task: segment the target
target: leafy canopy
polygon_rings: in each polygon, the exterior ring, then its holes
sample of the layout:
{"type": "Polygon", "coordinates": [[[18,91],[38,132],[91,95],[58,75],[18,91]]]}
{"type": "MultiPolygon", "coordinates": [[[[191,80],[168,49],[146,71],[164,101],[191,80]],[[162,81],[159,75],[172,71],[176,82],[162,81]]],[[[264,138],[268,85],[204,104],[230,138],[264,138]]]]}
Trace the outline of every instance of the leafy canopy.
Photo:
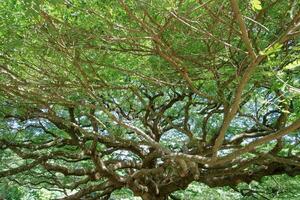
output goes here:
{"type": "MultiPolygon", "coordinates": [[[[35,188],[46,188],[62,199],[108,199],[114,191],[127,187],[135,195],[147,200],[154,199],[178,198],[176,191],[184,189],[193,181],[213,187],[228,186],[235,189],[238,184],[259,181],[266,176],[282,174],[295,177],[300,171],[299,142],[300,112],[299,49],[300,6],[298,0],[269,0],[230,1],[216,0],[207,1],[177,0],[126,1],[68,0],[7,0],[0,3],[0,181],[35,188]]],[[[253,189],[241,188],[242,194],[256,194],[253,189]]]]}

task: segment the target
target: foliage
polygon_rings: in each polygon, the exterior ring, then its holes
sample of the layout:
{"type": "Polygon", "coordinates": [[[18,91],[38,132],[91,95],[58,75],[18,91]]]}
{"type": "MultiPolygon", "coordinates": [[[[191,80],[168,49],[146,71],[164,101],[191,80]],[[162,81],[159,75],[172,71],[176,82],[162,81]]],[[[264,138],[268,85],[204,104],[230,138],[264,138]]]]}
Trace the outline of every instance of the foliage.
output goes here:
{"type": "Polygon", "coordinates": [[[29,198],[44,199],[50,198],[67,199],[105,199],[123,196],[138,196],[145,200],[155,199],[160,200],[171,198],[238,198],[298,198],[295,193],[288,194],[286,187],[269,187],[277,181],[282,183],[289,179],[288,188],[294,191],[300,171],[299,143],[300,117],[300,82],[299,78],[300,42],[300,5],[297,0],[247,1],[229,0],[196,1],[168,0],[101,1],[95,0],[55,0],[51,1],[33,0],[0,0],[0,187],[7,199],[29,198]]]}

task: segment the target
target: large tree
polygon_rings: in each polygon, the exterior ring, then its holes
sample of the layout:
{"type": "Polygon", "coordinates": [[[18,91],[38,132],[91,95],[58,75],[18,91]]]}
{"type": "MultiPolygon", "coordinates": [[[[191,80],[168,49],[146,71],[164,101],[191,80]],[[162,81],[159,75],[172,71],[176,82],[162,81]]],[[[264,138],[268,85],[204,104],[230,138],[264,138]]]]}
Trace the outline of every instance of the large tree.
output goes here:
{"type": "Polygon", "coordinates": [[[55,0],[49,2],[41,0],[7,0],[0,3],[0,182],[12,180],[21,185],[39,186],[61,192],[63,199],[107,199],[114,190],[126,187],[145,200],[156,199],[167,199],[172,192],[185,188],[193,181],[204,183],[211,187],[224,186],[234,186],[242,182],[258,181],[265,176],[280,174],[294,176],[300,174],[299,140],[300,116],[300,55],[300,5],[298,0],[131,0],[55,0]]]}

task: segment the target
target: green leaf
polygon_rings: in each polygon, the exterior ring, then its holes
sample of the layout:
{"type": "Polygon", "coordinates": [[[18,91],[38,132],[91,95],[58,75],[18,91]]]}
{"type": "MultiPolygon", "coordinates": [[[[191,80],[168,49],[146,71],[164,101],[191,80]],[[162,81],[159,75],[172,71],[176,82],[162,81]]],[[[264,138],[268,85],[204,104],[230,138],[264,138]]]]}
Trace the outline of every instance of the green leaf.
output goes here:
{"type": "Polygon", "coordinates": [[[266,55],[268,56],[274,53],[276,53],[280,51],[282,46],[284,45],[280,44],[277,43],[275,44],[269,48],[265,49],[265,50],[260,52],[261,55],[266,55]]]}
{"type": "Polygon", "coordinates": [[[262,9],[262,6],[260,0],[251,0],[251,4],[252,8],[254,11],[258,11],[262,9]]]}
{"type": "Polygon", "coordinates": [[[283,68],[285,70],[294,70],[299,67],[300,67],[300,59],[298,59],[290,63],[283,68]]]}

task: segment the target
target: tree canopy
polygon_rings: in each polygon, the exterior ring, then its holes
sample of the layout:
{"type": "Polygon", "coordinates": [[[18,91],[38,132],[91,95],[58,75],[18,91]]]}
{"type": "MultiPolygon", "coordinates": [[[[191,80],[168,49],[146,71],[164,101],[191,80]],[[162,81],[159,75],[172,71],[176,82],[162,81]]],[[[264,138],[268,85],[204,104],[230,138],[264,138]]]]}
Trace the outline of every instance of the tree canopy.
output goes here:
{"type": "Polygon", "coordinates": [[[191,182],[203,183],[210,187],[228,186],[234,188],[239,184],[260,181],[263,177],[282,174],[293,177],[300,174],[300,38],[300,4],[297,0],[104,0],[0,0],[0,182],[13,181],[18,184],[44,188],[57,192],[60,199],[108,199],[114,191],[125,188],[145,200],[175,198],[172,193],[187,188],[191,182]]]}

